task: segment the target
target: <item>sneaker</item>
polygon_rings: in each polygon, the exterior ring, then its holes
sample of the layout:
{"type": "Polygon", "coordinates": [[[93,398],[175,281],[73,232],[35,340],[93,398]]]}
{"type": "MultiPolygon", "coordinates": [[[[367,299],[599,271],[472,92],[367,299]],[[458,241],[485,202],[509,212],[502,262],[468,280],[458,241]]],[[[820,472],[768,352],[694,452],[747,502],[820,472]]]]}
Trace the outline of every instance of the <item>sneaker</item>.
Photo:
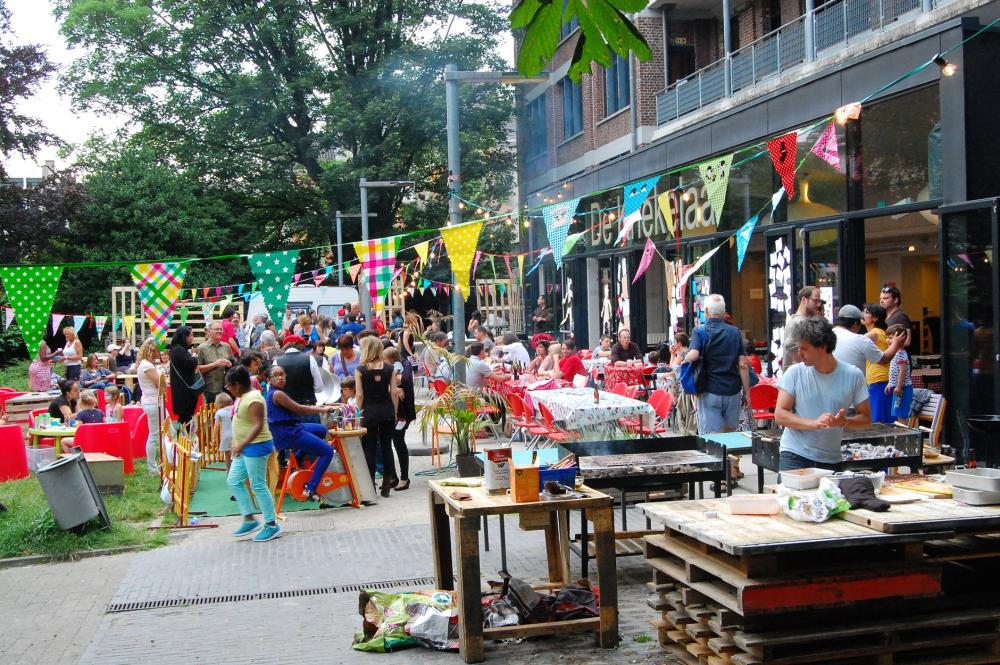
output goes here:
{"type": "Polygon", "coordinates": [[[262,523],[256,519],[252,521],[244,521],[242,525],[232,534],[236,537],[239,538],[255,533],[262,527],[262,523]]]}
{"type": "Polygon", "coordinates": [[[269,525],[265,525],[253,539],[254,542],[266,542],[277,538],[281,536],[283,532],[282,526],[276,524],[273,526],[269,525]]]}

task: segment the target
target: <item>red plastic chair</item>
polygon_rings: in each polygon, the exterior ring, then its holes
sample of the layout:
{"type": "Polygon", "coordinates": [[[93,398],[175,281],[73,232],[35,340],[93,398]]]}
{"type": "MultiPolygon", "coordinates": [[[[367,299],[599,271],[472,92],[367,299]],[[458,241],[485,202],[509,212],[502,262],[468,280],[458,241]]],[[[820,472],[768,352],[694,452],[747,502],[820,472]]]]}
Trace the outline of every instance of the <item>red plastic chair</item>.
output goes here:
{"type": "Polygon", "coordinates": [[[3,389],[0,393],[0,413],[6,413],[6,401],[28,393],[21,391],[17,391],[13,389],[3,389]]]}
{"type": "Polygon", "coordinates": [[[106,398],[105,391],[102,389],[95,389],[98,405],[98,409],[103,412],[106,410],[107,403],[106,398]]]}
{"type": "Polygon", "coordinates": [[[149,423],[145,411],[140,407],[131,406],[123,408],[124,423],[128,426],[130,432],[132,456],[135,458],[145,457],[146,452],[145,447],[149,434],[149,423]]]}
{"type": "Polygon", "coordinates": [[[97,453],[103,453],[124,459],[124,473],[130,475],[134,473],[134,468],[131,437],[128,425],[124,423],[94,423],[80,425],[73,438],[74,444],[84,452],[97,453]]]}
{"type": "Polygon", "coordinates": [[[626,396],[628,386],[623,383],[617,383],[611,388],[610,392],[620,396],[626,396]]]}
{"type": "Polygon", "coordinates": [[[752,412],[752,416],[754,420],[772,420],[774,417],[774,411],[778,396],[778,388],[771,385],[759,384],[751,388],[750,393],[750,405],[752,412]]]}
{"type": "Polygon", "coordinates": [[[549,441],[558,443],[566,441],[575,440],[577,436],[555,425],[553,415],[548,407],[543,403],[539,402],[539,409],[545,427],[548,431],[545,436],[549,441]]]}
{"type": "Polygon", "coordinates": [[[624,396],[631,399],[637,399],[641,387],[637,385],[631,385],[626,387],[625,391],[624,396]]]}
{"type": "Polygon", "coordinates": [[[22,479],[29,476],[29,471],[25,446],[24,436],[19,425],[0,426],[0,482],[22,479]]]}

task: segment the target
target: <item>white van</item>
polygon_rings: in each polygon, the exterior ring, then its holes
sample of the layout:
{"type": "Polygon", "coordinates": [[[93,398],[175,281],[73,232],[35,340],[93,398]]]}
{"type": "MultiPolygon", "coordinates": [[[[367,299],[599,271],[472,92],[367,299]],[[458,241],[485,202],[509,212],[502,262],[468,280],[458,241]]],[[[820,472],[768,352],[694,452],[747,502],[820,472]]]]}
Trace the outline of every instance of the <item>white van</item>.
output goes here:
{"type": "MultiPolygon", "coordinates": [[[[319,314],[335,319],[339,310],[347,303],[353,304],[359,301],[357,290],[352,287],[342,286],[293,286],[290,291],[287,303],[295,313],[301,310],[314,310],[319,314]]],[[[266,315],[266,310],[262,296],[250,299],[246,320],[252,320],[253,316],[259,314],[266,315]]]]}

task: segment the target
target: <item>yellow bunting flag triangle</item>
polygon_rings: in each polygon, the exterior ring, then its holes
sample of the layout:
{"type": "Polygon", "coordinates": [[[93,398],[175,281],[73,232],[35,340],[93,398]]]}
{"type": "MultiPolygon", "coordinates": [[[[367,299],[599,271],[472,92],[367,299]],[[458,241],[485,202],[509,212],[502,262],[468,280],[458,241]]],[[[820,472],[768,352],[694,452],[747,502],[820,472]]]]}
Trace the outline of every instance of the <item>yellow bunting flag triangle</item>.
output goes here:
{"type": "Polygon", "coordinates": [[[425,241],[413,246],[413,247],[419,258],[419,263],[416,269],[418,273],[428,261],[429,241],[425,241]]]}
{"type": "Polygon", "coordinates": [[[471,266],[478,241],[484,222],[480,220],[462,225],[447,227],[440,231],[451,262],[452,270],[455,275],[456,286],[460,288],[464,294],[468,294],[469,283],[471,278],[471,266]]]}

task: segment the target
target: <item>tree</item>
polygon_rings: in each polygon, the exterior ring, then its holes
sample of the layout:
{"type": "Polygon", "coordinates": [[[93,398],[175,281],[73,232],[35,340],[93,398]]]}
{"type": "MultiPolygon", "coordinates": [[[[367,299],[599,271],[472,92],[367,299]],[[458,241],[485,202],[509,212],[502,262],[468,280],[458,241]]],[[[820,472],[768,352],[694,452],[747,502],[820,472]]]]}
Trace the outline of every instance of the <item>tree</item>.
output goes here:
{"type": "Polygon", "coordinates": [[[606,67],[610,66],[612,50],[625,59],[631,50],[639,61],[650,60],[652,53],[644,38],[624,12],[639,12],[646,8],[648,0],[562,0],[519,0],[510,15],[512,29],[525,29],[517,60],[518,70],[527,77],[537,75],[549,63],[562,39],[561,26],[576,18],[580,26],[568,76],[578,83],[583,74],[590,73],[592,61],[606,67]]]}
{"type": "MultiPolygon", "coordinates": [[[[451,61],[463,68],[501,68],[496,49],[504,15],[490,3],[453,0],[287,0],[215,2],[211,0],[148,0],[140,4],[108,0],[58,0],[57,12],[70,45],[87,49],[87,55],[75,62],[62,80],[81,106],[127,113],[139,121],[143,142],[207,179],[244,193],[250,204],[273,212],[279,221],[269,229],[276,236],[330,242],[335,210],[357,211],[358,179],[417,179],[428,200],[404,205],[405,191],[373,190],[370,203],[373,236],[393,233],[397,221],[409,226],[440,225],[448,201],[445,166],[443,68],[451,61]],[[471,27],[461,35],[448,29],[452,20],[466,21],[471,27]]],[[[463,112],[467,190],[503,200],[509,190],[510,179],[494,175],[513,170],[505,129],[512,110],[511,92],[496,87],[465,90],[463,112]]]]}

